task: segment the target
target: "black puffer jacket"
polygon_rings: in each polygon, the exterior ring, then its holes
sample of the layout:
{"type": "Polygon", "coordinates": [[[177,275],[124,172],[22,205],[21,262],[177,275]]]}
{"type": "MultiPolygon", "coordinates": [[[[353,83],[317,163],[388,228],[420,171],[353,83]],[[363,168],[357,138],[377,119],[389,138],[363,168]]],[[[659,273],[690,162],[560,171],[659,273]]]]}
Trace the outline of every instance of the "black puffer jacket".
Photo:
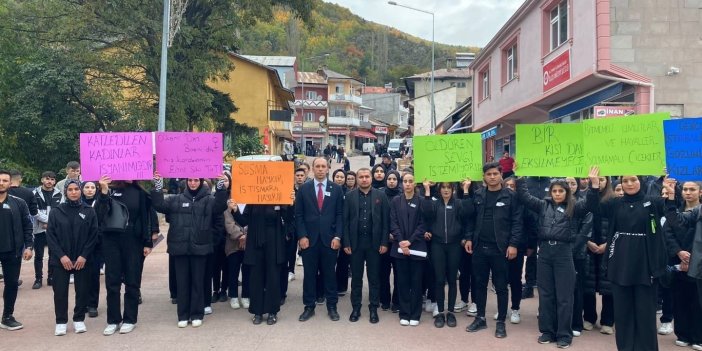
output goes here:
{"type": "Polygon", "coordinates": [[[458,243],[466,237],[468,215],[474,212],[472,201],[467,201],[467,199],[459,199],[452,197],[446,206],[443,199],[437,199],[430,196],[425,196],[421,204],[422,213],[424,217],[424,221],[432,235],[432,243],[443,243],[448,244],[458,243]]]}
{"type": "MultiPolygon", "coordinates": [[[[588,274],[585,281],[585,293],[594,294],[596,291],[603,295],[611,295],[611,285],[607,278],[607,269],[606,260],[603,259],[604,254],[595,254],[588,249],[588,274]]],[[[598,213],[593,213],[593,229],[591,241],[598,245],[608,242],[610,238],[608,234],[609,228],[609,221],[607,217],[603,217],[598,213]]]]}
{"type": "Polygon", "coordinates": [[[221,190],[217,191],[214,198],[206,187],[201,187],[194,197],[188,190],[180,194],[164,199],[164,194],[160,191],[152,190],[151,194],[153,207],[158,211],[167,215],[170,223],[167,240],[167,252],[172,255],[206,255],[213,252],[213,235],[215,214],[223,213],[226,208],[227,191],[221,190]]]}

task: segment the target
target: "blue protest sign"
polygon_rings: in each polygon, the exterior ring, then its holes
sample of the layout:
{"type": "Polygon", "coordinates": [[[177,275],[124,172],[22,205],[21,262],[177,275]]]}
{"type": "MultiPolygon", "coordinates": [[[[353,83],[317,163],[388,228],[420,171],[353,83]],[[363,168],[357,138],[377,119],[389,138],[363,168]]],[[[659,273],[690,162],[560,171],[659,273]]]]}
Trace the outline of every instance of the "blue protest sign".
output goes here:
{"type": "Polygon", "coordinates": [[[698,181],[702,180],[702,118],[682,118],[684,119],[667,120],[663,122],[664,126],[666,157],[667,170],[670,176],[680,181],[698,181]]]}

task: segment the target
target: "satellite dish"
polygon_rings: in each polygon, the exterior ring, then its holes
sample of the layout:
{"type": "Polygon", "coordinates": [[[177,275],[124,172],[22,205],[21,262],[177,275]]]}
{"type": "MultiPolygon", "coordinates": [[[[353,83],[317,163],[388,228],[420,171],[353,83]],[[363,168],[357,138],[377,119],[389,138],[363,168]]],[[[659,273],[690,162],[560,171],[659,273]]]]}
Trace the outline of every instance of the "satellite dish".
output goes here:
{"type": "Polygon", "coordinates": [[[322,115],[319,117],[319,121],[322,122],[324,122],[326,118],[324,117],[326,116],[322,115]]]}

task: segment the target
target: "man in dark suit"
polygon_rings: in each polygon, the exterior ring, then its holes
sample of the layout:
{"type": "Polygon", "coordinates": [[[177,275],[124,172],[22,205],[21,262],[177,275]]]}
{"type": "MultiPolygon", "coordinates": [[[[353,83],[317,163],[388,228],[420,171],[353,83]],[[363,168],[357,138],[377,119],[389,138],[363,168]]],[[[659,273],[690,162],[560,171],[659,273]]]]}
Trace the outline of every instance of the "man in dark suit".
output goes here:
{"type": "Polygon", "coordinates": [[[361,308],[364,266],[367,268],[367,278],[369,282],[369,307],[371,323],[378,323],[379,292],[380,282],[379,276],[380,264],[380,255],[386,253],[388,249],[389,229],[389,205],[387,197],[383,191],[372,188],[371,170],[367,168],[360,168],[357,173],[358,188],[351,191],[346,194],[344,205],[344,232],[343,240],[345,253],[351,256],[352,282],[351,301],[353,309],[349,319],[352,323],[359,320],[361,308]]]}
{"type": "Polygon", "coordinates": [[[339,317],[337,306],[338,297],[336,283],[335,266],[343,235],[343,192],[341,187],[327,179],[329,167],[325,158],[316,158],[312,163],[314,179],[303,184],[296,195],[295,204],[295,210],[296,232],[304,265],[303,295],[304,311],[299,317],[299,321],[306,321],[314,315],[316,299],[316,276],[318,269],[322,272],[328,314],[331,320],[338,321],[339,317]]]}

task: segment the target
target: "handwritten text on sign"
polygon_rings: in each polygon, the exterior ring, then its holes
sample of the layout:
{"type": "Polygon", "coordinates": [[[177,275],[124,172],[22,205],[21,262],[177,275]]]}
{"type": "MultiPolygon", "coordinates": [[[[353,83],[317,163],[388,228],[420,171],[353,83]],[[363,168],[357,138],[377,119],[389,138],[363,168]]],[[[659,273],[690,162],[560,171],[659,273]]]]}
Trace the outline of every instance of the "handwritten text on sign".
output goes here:
{"type": "Polygon", "coordinates": [[[702,180],[702,118],[684,118],[686,119],[670,120],[664,121],[667,170],[670,176],[680,181],[698,181],[702,180]]]}
{"type": "Polygon", "coordinates": [[[198,133],[176,132],[158,132],[156,136],[156,167],[161,176],[167,178],[216,178],[222,173],[223,167],[222,163],[223,157],[222,133],[198,133]]]}
{"type": "Polygon", "coordinates": [[[419,136],[413,137],[413,145],[415,157],[415,178],[419,183],[426,179],[437,182],[448,181],[459,181],[467,178],[476,179],[482,179],[482,141],[480,133],[467,133],[463,134],[419,136]]]}
{"type": "Polygon", "coordinates": [[[101,176],[106,175],[113,180],[144,180],[153,178],[152,133],[142,133],[80,133],[80,145],[81,175],[83,180],[99,180],[101,176]]]}
{"type": "Polygon", "coordinates": [[[543,176],[578,177],[585,176],[587,172],[584,162],[582,124],[540,124],[536,125],[516,125],[517,174],[521,176],[543,176]]]}
{"type": "Polygon", "coordinates": [[[583,130],[585,157],[586,164],[599,166],[601,175],[607,176],[628,175],[661,175],[665,166],[666,160],[663,129],[663,121],[669,118],[668,113],[657,113],[644,115],[634,115],[626,117],[587,120],[583,122],[583,130]]]}
{"type": "Polygon", "coordinates": [[[294,172],[294,162],[274,162],[240,161],[234,161],[232,164],[232,191],[231,195],[235,202],[239,204],[270,204],[279,205],[292,204],[291,194],[293,193],[294,182],[293,178],[294,172]]]}

